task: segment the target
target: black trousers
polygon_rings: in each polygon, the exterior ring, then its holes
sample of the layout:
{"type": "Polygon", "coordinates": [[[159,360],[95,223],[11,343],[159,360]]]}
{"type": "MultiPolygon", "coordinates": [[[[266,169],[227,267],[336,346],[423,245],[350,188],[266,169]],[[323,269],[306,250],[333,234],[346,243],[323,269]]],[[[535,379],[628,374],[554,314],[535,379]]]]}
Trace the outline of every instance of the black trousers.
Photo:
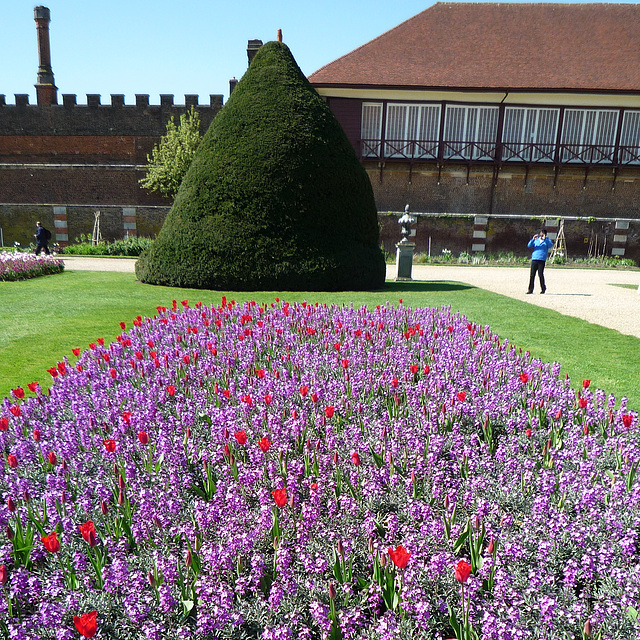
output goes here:
{"type": "Polygon", "coordinates": [[[50,253],[47,242],[44,244],[37,244],[35,251],[35,255],[39,255],[40,251],[43,250],[46,255],[50,255],[50,253]]]}
{"type": "Polygon", "coordinates": [[[543,293],[546,291],[546,287],[544,275],[545,261],[543,260],[531,260],[530,278],[528,291],[533,293],[536,273],[538,274],[540,283],[541,290],[543,293]]]}

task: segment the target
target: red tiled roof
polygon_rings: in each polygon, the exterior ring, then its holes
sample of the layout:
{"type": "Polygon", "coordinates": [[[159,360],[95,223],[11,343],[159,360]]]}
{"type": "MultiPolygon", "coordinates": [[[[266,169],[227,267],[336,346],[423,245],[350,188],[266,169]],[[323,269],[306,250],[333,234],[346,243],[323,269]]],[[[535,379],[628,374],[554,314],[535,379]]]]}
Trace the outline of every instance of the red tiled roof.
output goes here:
{"type": "Polygon", "coordinates": [[[412,88],[439,88],[573,91],[640,92],[640,4],[477,3],[456,2],[436,4],[364,45],[321,68],[308,78],[317,87],[342,86],[412,88]]]}

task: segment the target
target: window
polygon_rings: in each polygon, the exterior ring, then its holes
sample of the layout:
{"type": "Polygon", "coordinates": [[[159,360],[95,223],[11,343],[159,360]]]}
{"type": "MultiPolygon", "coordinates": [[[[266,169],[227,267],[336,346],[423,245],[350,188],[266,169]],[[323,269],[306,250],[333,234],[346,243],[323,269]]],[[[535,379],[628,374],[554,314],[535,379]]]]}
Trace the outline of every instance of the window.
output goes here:
{"type": "Polygon", "coordinates": [[[361,139],[362,137],[362,157],[380,157],[381,153],[382,112],[382,103],[363,103],[362,112],[361,139]]]}
{"type": "Polygon", "coordinates": [[[499,111],[499,107],[461,106],[450,106],[446,107],[444,139],[444,157],[451,159],[468,159],[491,160],[495,157],[496,140],[499,111]]]}
{"type": "Polygon", "coordinates": [[[621,164],[640,163],[640,111],[626,111],[624,112],[620,143],[620,156],[619,161],[621,164]]]}
{"type": "Polygon", "coordinates": [[[391,158],[437,158],[438,152],[438,136],[440,121],[440,105],[400,104],[392,103],[387,105],[387,112],[385,136],[385,156],[391,158]]]}
{"type": "Polygon", "coordinates": [[[600,163],[613,161],[613,157],[618,116],[618,111],[606,110],[569,109],[565,110],[562,136],[562,162],[600,163]]]}
{"type": "Polygon", "coordinates": [[[536,161],[553,162],[559,117],[559,109],[533,108],[507,107],[505,113],[502,139],[503,143],[502,159],[506,161],[512,160],[529,162],[536,161]]]}

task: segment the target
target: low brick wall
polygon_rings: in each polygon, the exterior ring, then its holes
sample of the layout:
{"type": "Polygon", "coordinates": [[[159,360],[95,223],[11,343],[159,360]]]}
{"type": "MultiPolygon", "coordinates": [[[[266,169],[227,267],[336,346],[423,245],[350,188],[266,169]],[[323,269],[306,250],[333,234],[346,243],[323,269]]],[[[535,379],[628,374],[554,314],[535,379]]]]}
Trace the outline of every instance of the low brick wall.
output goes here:
{"type": "MultiPolygon", "coordinates": [[[[68,237],[58,243],[64,246],[66,240],[73,242],[82,235],[92,236],[95,211],[100,211],[100,228],[103,239],[110,241],[132,235],[154,238],[159,232],[170,208],[166,206],[144,206],[82,205],[0,204],[0,220],[5,246],[12,246],[15,241],[26,247],[32,241],[38,219],[55,235],[64,231],[68,237]]],[[[415,234],[411,239],[416,245],[416,251],[437,256],[447,249],[456,256],[463,252],[472,253],[482,251],[485,255],[511,252],[520,256],[528,256],[527,242],[543,225],[547,225],[551,239],[560,219],[548,217],[460,214],[414,213],[416,217],[415,234]]],[[[565,217],[564,230],[568,257],[587,258],[591,247],[592,254],[626,257],[640,263],[640,219],[581,218],[565,217]]],[[[402,239],[401,226],[397,221],[404,211],[379,212],[381,241],[386,251],[395,255],[395,244],[402,239]]]]}

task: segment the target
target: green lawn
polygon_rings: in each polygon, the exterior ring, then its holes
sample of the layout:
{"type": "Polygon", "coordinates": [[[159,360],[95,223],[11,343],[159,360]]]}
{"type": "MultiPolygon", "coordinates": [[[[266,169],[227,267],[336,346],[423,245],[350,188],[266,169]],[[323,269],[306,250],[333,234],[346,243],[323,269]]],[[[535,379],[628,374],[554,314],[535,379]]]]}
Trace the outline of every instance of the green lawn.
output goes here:
{"type": "Polygon", "coordinates": [[[380,292],[313,293],[261,292],[246,293],[203,291],[150,286],[136,282],[134,274],[77,271],[68,271],[62,274],[18,282],[0,282],[0,398],[7,396],[12,388],[38,380],[44,388],[49,386],[51,379],[46,370],[66,355],[73,363],[72,348],[84,348],[101,336],[109,343],[120,333],[119,321],[125,321],[129,328],[136,315],[153,315],[157,305],[170,306],[173,299],[218,303],[223,295],[238,301],[253,299],[259,302],[272,302],[276,296],[286,300],[374,306],[387,301],[397,304],[400,297],[407,306],[436,306],[449,305],[472,321],[491,327],[502,338],[545,361],[556,361],[562,364],[562,372],[569,375],[575,388],[579,386],[584,378],[592,379],[592,387],[602,388],[617,397],[628,396],[630,408],[640,410],[640,367],[628,364],[640,362],[640,339],[629,336],[536,306],[534,315],[531,305],[464,284],[441,281],[397,283],[389,281],[385,290],[380,292]]]}

